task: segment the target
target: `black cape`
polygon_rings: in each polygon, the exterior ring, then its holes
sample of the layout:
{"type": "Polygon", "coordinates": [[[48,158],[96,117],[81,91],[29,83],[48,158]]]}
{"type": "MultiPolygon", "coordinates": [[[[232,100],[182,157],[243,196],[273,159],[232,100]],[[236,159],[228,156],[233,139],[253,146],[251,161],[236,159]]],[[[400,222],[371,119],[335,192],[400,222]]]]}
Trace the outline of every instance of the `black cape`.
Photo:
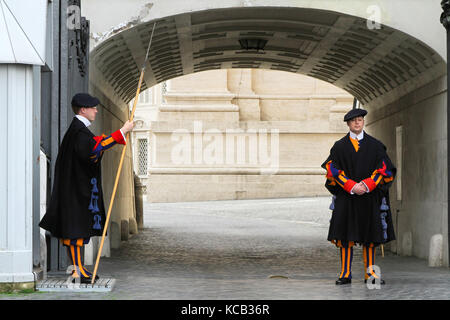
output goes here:
{"type": "MultiPolygon", "coordinates": [[[[334,206],[328,236],[329,241],[341,240],[344,244],[350,241],[360,244],[368,245],[372,243],[378,245],[395,239],[395,235],[392,220],[389,197],[389,188],[393,182],[379,184],[372,192],[361,195],[350,194],[337,184],[332,186],[327,179],[325,186],[335,197],[334,206]],[[384,197],[386,206],[381,205],[384,197]]],[[[395,179],[396,170],[386,152],[386,147],[378,140],[364,132],[364,137],[360,142],[358,153],[353,147],[348,134],[334,144],[327,159],[321,166],[326,169],[326,163],[331,160],[335,168],[344,171],[347,178],[359,182],[371,176],[374,171],[382,166],[383,160],[389,170],[395,179]]]]}
{"type": "Polygon", "coordinates": [[[51,198],[47,211],[39,225],[50,232],[54,237],[68,239],[87,238],[93,236],[101,236],[103,231],[105,219],[105,213],[101,180],[101,156],[95,164],[90,158],[96,143],[94,134],[80,121],[75,116],[64,137],[56,160],[54,180],[51,198]]]}

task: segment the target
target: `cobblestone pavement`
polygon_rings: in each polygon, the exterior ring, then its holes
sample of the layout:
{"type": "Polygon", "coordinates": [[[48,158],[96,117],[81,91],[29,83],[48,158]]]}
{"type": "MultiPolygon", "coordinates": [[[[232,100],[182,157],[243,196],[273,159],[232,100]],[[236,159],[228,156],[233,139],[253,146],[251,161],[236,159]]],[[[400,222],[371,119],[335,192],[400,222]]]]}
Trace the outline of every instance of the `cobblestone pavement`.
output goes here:
{"type": "Polygon", "coordinates": [[[387,284],[378,289],[369,290],[363,282],[362,248],[355,248],[353,263],[353,284],[345,286],[336,286],[335,282],[340,267],[337,248],[326,241],[330,214],[329,207],[330,197],[320,198],[302,198],[170,203],[145,203],[145,229],[122,244],[120,249],[112,250],[112,258],[102,258],[98,274],[118,279],[114,290],[109,293],[37,293],[17,295],[0,295],[0,299],[156,299],[184,300],[225,299],[255,300],[325,299],[365,300],[380,299],[450,299],[450,268],[429,268],[426,260],[409,257],[402,257],[386,251],[384,259],[378,251],[376,262],[387,284]]]}

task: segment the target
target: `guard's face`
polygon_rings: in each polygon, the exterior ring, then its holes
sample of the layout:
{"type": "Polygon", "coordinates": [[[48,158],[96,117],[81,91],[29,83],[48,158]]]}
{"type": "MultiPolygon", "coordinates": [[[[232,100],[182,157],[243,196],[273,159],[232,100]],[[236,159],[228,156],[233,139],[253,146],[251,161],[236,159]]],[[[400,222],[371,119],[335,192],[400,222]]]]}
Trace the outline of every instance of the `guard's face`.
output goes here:
{"type": "Polygon", "coordinates": [[[86,118],[90,121],[92,122],[95,120],[97,112],[98,112],[97,107],[93,107],[89,108],[82,108],[80,114],[86,118]]]}
{"type": "Polygon", "coordinates": [[[357,117],[356,117],[346,122],[349,127],[350,131],[351,131],[354,133],[358,134],[362,132],[364,125],[364,117],[361,116],[357,117]]]}

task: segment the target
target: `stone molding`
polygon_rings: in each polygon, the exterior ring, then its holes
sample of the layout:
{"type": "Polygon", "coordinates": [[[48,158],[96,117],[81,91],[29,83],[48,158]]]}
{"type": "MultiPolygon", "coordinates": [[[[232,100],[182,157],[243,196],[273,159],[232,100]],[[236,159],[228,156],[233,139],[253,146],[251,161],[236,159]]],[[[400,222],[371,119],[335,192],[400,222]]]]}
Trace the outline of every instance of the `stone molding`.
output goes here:
{"type": "Polygon", "coordinates": [[[306,167],[302,168],[298,167],[286,168],[258,167],[243,167],[239,168],[221,167],[153,167],[149,169],[149,174],[167,174],[191,175],[195,174],[202,175],[262,175],[266,174],[283,175],[325,175],[326,172],[321,167],[306,167]]]}
{"type": "Polygon", "coordinates": [[[257,99],[270,100],[274,99],[279,100],[319,100],[323,99],[342,100],[349,100],[349,95],[345,94],[298,94],[300,95],[284,94],[279,95],[277,94],[249,94],[221,93],[198,93],[176,92],[170,92],[163,95],[168,101],[173,100],[205,100],[210,101],[211,99],[216,100],[221,99],[225,100],[229,100],[237,98],[242,99],[257,99]]]}
{"type": "Polygon", "coordinates": [[[159,107],[159,112],[239,112],[239,106],[234,104],[216,105],[170,105],[166,104],[159,107]]]}
{"type": "Polygon", "coordinates": [[[177,92],[176,92],[169,92],[164,94],[165,99],[168,101],[176,100],[191,101],[211,101],[211,100],[215,101],[219,100],[220,101],[231,101],[236,95],[232,93],[221,92],[215,93],[202,92],[202,93],[177,92]]]}
{"type": "MultiPolygon", "coordinates": [[[[273,133],[282,134],[333,134],[340,133],[345,134],[349,131],[346,128],[333,130],[333,129],[324,130],[323,128],[318,128],[313,126],[305,127],[304,123],[299,121],[252,121],[235,123],[227,123],[216,121],[202,121],[202,133],[208,134],[207,131],[212,129],[221,131],[216,133],[226,134],[227,132],[231,134],[254,134],[260,132],[260,130],[267,130],[267,134],[273,133]]],[[[150,121],[150,132],[154,134],[161,133],[173,133],[178,130],[183,130],[183,133],[196,133],[194,130],[194,121],[187,120],[176,123],[161,121],[150,121]]]]}

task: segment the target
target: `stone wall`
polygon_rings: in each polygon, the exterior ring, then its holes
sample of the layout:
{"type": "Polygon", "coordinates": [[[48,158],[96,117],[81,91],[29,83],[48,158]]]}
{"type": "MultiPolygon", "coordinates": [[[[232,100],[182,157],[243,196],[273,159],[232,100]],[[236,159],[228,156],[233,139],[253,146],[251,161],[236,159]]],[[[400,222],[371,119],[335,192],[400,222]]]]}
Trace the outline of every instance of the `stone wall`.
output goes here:
{"type": "Polygon", "coordinates": [[[416,91],[389,105],[378,108],[369,112],[366,123],[368,132],[383,141],[387,147],[389,156],[399,169],[399,174],[391,189],[390,195],[397,239],[391,246],[391,250],[402,255],[412,255],[422,258],[429,258],[430,246],[433,235],[439,234],[443,236],[441,252],[443,265],[448,265],[448,242],[447,155],[446,90],[446,77],[442,77],[416,91]]]}

